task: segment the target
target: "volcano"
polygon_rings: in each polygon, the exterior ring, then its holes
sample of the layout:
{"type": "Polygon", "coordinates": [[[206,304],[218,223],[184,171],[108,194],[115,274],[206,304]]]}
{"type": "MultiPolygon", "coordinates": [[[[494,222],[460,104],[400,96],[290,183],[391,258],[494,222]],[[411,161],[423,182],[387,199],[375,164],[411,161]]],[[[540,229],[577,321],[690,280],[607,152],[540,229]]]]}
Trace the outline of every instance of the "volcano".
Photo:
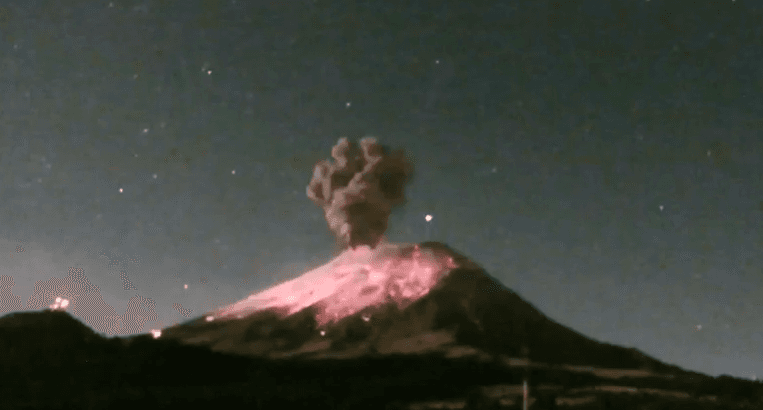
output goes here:
{"type": "Polygon", "coordinates": [[[532,409],[636,409],[645,408],[754,409],[763,406],[763,384],[724,376],[715,378],[663,363],[631,348],[594,341],[548,318],[494,278],[473,261],[442,243],[392,244],[382,242],[374,249],[362,246],[349,249],[321,267],[189,321],[150,334],[106,339],[64,311],[23,312],[0,317],[0,393],[10,408],[216,408],[397,409],[493,409],[526,407],[532,409]]]}
{"type": "Polygon", "coordinates": [[[519,358],[533,362],[561,363],[609,368],[630,368],[666,374],[679,371],[678,367],[666,365],[635,350],[594,341],[548,318],[465,256],[437,241],[419,244],[383,244],[373,250],[367,247],[347,250],[325,265],[191,321],[164,329],[160,337],[208,347],[215,351],[273,358],[295,357],[306,358],[353,358],[394,354],[440,353],[448,357],[469,355],[485,359],[519,358]]]}

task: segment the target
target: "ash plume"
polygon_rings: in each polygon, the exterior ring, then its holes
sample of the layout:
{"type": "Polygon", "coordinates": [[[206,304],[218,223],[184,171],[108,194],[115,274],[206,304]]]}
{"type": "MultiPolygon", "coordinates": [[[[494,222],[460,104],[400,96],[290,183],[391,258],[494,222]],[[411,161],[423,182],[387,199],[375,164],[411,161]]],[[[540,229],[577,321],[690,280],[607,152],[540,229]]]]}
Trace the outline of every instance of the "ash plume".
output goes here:
{"type": "Polygon", "coordinates": [[[307,197],[322,208],[330,230],[335,234],[338,244],[343,248],[367,245],[373,249],[380,243],[388,226],[388,219],[393,207],[403,204],[405,200],[404,186],[412,179],[414,167],[401,149],[391,152],[388,148],[380,145],[374,137],[365,137],[355,144],[342,137],[332,149],[333,163],[328,160],[321,161],[315,166],[312,178],[307,188],[307,197]]]}

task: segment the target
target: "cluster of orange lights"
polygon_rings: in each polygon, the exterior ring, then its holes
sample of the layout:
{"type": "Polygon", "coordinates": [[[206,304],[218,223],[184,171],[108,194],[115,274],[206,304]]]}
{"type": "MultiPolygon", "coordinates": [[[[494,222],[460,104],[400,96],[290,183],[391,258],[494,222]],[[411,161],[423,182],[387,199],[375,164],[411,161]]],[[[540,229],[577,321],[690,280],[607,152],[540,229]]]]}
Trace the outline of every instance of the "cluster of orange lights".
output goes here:
{"type": "Polygon", "coordinates": [[[68,307],[69,303],[69,300],[61,297],[57,297],[54,303],[48,306],[52,310],[64,310],[68,307]]]}

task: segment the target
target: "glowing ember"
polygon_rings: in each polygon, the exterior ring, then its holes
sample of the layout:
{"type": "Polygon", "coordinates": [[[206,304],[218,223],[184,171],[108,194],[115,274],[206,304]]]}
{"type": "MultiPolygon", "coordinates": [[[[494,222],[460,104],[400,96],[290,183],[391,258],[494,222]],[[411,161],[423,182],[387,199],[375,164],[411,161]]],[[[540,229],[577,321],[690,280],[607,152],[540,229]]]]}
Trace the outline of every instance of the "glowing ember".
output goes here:
{"type": "MultiPolygon", "coordinates": [[[[402,255],[406,246],[389,244],[382,244],[373,251],[367,246],[347,250],[325,265],[308,272],[299,277],[258,293],[216,312],[213,316],[217,318],[245,316],[257,311],[270,308],[285,308],[290,315],[310,306],[315,306],[317,311],[316,321],[321,326],[356,313],[369,306],[376,306],[393,301],[402,309],[428,293],[442,275],[456,267],[451,258],[442,259],[427,249],[421,250],[417,244],[409,255],[402,255]]],[[[363,317],[368,322],[369,317],[363,317]]]]}

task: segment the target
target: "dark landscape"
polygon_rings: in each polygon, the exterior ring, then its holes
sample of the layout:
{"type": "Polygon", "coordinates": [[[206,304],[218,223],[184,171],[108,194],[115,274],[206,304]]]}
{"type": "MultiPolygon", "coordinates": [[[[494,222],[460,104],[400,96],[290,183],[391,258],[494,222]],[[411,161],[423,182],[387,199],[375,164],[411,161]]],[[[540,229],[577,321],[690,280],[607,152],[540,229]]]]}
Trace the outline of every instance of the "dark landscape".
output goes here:
{"type": "Polygon", "coordinates": [[[441,256],[452,256],[457,266],[423,297],[400,311],[394,303],[363,310],[324,327],[318,327],[312,307],[288,316],[271,309],[238,320],[208,321],[201,317],[163,330],[161,336],[103,337],[66,312],[53,310],[13,313],[0,318],[0,351],[3,409],[227,408],[232,406],[260,409],[302,408],[309,409],[505,409],[522,407],[523,382],[528,381],[528,409],[763,409],[763,383],[722,376],[715,378],[656,361],[635,349],[599,343],[550,320],[471,261],[440,242],[426,242],[417,246],[441,256]]]}
{"type": "Polygon", "coordinates": [[[5,2],[0,6],[0,409],[763,409],[761,373],[763,10],[752,1],[300,2],[122,0],[5,2]],[[328,254],[332,239],[341,254],[330,262],[298,276],[328,254]],[[316,163],[305,195],[321,212],[303,207],[305,178],[316,163]],[[384,148],[374,135],[409,151],[384,148]]]}

